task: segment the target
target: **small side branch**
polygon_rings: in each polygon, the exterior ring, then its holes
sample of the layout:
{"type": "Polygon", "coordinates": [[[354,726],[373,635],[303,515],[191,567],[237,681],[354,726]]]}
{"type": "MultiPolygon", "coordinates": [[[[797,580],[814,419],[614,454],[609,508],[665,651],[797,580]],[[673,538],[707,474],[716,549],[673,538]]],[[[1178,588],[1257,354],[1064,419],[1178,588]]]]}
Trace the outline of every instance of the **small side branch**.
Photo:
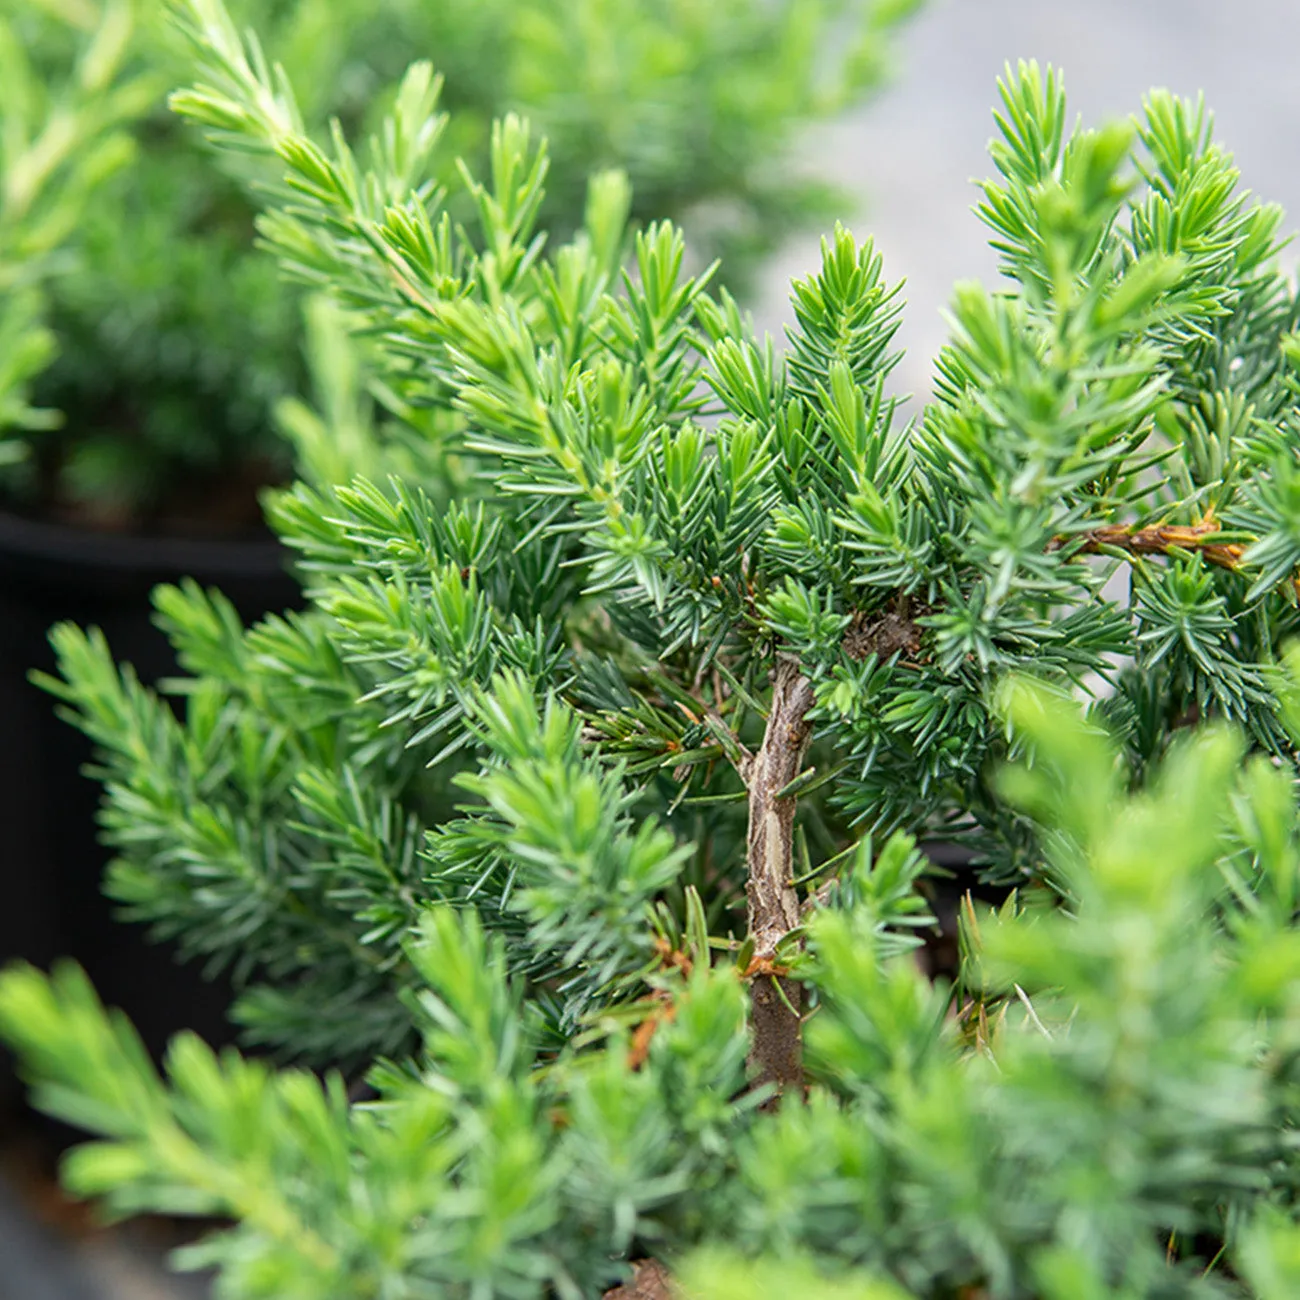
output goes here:
{"type": "Polygon", "coordinates": [[[1078,543],[1078,549],[1084,553],[1095,553],[1108,548],[1120,549],[1134,555],[1166,555],[1175,550],[1201,553],[1209,563],[1229,569],[1237,570],[1245,550],[1243,545],[1215,541],[1222,533],[1222,527],[1214,519],[1191,525],[1154,525],[1138,529],[1123,525],[1106,525],[1084,534],[1079,538],[1061,538],[1054,545],[1054,550],[1078,543]]]}
{"type": "MultiPolygon", "coordinates": [[[[747,909],[748,933],[753,938],[755,959],[771,961],[779,942],[800,924],[800,906],[792,880],[793,872],[795,797],[777,797],[799,774],[811,734],[807,716],[814,702],[814,692],[796,660],[779,654],[772,675],[772,697],[763,744],[741,771],[749,790],[747,909]]],[[[752,1064],[760,1083],[774,1083],[779,1093],[803,1086],[800,1014],[802,992],[797,982],[761,973],[751,983],[752,1064]]]]}

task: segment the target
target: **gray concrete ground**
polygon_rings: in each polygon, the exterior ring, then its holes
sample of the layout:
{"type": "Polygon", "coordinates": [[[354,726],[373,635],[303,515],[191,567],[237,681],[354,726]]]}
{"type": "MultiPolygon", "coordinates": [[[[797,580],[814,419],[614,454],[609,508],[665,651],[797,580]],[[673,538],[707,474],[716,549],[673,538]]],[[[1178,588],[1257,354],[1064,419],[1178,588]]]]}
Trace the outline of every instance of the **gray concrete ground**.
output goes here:
{"type": "MultiPolygon", "coordinates": [[[[800,152],[800,164],[842,184],[854,202],[843,218],[859,238],[874,234],[891,279],[906,278],[909,304],[901,336],[911,355],[900,375],[903,388],[924,391],[932,357],[945,336],[940,312],[956,279],[995,277],[994,261],[971,209],[974,178],[985,177],[996,79],[1005,61],[1031,57],[1063,67],[1073,108],[1090,121],[1134,111],[1148,88],[1159,84],[1189,96],[1203,89],[1218,118],[1219,138],[1235,151],[1247,184],[1266,198],[1283,202],[1300,226],[1300,83],[1294,76],[1295,49],[1300,48],[1300,0],[933,0],[905,34],[896,82],[881,98],[815,133],[800,152]]],[[[110,1240],[69,1246],[36,1227],[0,1185],[0,1300],[179,1300],[197,1294],[191,1285],[165,1279],[151,1254],[110,1240]]],[[[810,233],[783,248],[762,279],[755,315],[761,327],[776,331],[791,318],[785,296],[789,279],[816,268],[819,236],[810,233]]]]}
{"type": "Polygon", "coordinates": [[[105,1232],[71,1239],[52,1225],[40,1222],[11,1186],[0,1177],[0,1300],[201,1300],[211,1292],[205,1280],[171,1274],[165,1270],[163,1244],[138,1231],[105,1232]]]}
{"type": "MultiPolygon", "coordinates": [[[[993,283],[997,272],[981,225],[970,210],[976,196],[971,182],[991,174],[985,147],[994,130],[995,81],[1006,62],[1028,57],[1063,68],[1071,109],[1089,123],[1134,112],[1148,88],[1161,85],[1187,97],[1203,90],[1216,118],[1217,138],[1235,153],[1245,184],[1265,198],[1283,203],[1290,215],[1289,229],[1300,227],[1300,84],[1294,73],[1295,50],[1300,46],[1300,0],[930,0],[904,35],[894,83],[884,94],[840,121],[818,130],[800,153],[799,164],[844,185],[854,203],[841,218],[859,239],[873,235],[891,281],[906,278],[908,307],[900,337],[910,356],[898,376],[902,390],[925,391],[931,360],[946,336],[940,312],[956,280],[974,278],[993,283]]],[[[764,274],[755,315],[760,327],[776,331],[790,319],[786,287],[791,276],[809,273],[818,263],[818,234],[810,232],[785,247],[764,274]]]]}

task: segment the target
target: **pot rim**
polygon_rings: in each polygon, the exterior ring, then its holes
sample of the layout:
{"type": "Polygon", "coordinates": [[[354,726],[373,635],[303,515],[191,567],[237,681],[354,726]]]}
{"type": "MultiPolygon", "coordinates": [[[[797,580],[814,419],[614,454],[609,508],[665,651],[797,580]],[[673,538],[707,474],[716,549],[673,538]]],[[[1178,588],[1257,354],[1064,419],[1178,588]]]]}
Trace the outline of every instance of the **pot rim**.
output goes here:
{"type": "Polygon", "coordinates": [[[119,574],[147,572],[192,573],[213,579],[226,577],[269,578],[284,576],[288,551],[277,539],[216,538],[108,533],[25,517],[0,509],[0,553],[9,557],[67,564],[83,572],[88,570],[119,574]]]}

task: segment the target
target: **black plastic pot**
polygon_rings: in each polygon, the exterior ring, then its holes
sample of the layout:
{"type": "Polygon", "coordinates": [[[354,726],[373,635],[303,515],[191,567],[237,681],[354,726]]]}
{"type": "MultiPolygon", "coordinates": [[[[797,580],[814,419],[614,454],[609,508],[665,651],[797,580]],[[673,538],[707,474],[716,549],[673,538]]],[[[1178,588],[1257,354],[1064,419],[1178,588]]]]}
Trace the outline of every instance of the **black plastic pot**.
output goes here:
{"type": "MultiPolygon", "coordinates": [[[[301,603],[300,589],[285,569],[285,552],[274,539],[235,541],[101,535],[0,514],[0,964],[18,956],[45,967],[57,956],[71,956],[86,968],[106,1002],[126,1010],[155,1054],[178,1028],[193,1027],[211,1041],[230,1040],[224,1013],[231,995],[225,985],[205,982],[194,968],[179,965],[169,947],[149,942],[141,927],[120,923],[99,887],[109,854],[97,843],[95,817],[100,787],[81,772],[91,758],[89,744],[76,730],[55,717],[53,699],[28,681],[30,669],[54,669],[47,631],[61,619],[102,628],[117,659],[132,663],[143,681],[153,682],[178,671],[167,640],[151,623],[150,591],[156,584],[188,577],[223,591],[247,620],[301,603]]],[[[0,1069],[0,1093],[13,1086],[7,1070],[0,1069]]]]}

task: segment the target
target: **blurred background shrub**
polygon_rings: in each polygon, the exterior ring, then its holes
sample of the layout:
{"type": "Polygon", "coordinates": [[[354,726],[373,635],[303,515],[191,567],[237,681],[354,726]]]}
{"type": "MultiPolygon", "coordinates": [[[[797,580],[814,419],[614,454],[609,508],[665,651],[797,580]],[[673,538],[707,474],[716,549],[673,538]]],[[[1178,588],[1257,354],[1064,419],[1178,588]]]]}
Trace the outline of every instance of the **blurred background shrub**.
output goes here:
{"type": "MultiPolygon", "coordinates": [[[[427,56],[441,72],[453,126],[441,154],[453,190],[457,154],[480,166],[492,117],[518,109],[550,140],[552,162],[543,225],[560,238],[580,221],[587,174],[603,166],[622,166],[633,180],[634,219],[670,216],[682,221],[706,256],[723,255],[733,288],[791,226],[827,214],[829,192],[791,167],[790,146],[798,129],[851,103],[882,80],[888,35],[918,0],[317,0],[239,0],[236,16],[266,34],[266,51],[306,93],[302,109],[311,128],[336,115],[350,131],[366,126],[409,61],[427,56]]],[[[257,488],[284,475],[289,452],[273,431],[277,401],[302,388],[301,293],[279,282],[269,260],[254,253],[253,209],[245,194],[258,175],[216,160],[167,112],[161,91],[176,81],[182,55],[160,0],[136,0],[138,24],[130,54],[138,74],[154,79],[159,94],[137,131],[138,157],[105,187],[78,225],[78,268],[52,282],[46,318],[59,352],[35,387],[39,404],[65,413],[62,429],[37,436],[23,465],[5,476],[5,496],[20,509],[105,528],[235,532],[257,526],[257,488]]],[[[64,78],[73,52],[69,31],[93,19],[91,0],[15,0],[14,30],[40,79],[64,78]]]]}
{"type": "Polygon", "coordinates": [[[57,35],[61,76],[43,76],[28,53],[26,34],[8,13],[0,13],[0,211],[0,464],[21,458],[23,447],[13,431],[45,429],[57,424],[57,415],[31,405],[30,384],[55,354],[55,340],[43,321],[43,285],[57,268],[66,242],[80,224],[97,187],[132,158],[132,140],[120,127],[147,106],[156,91],[144,80],[121,79],[121,67],[133,34],[130,0],[69,6],[46,0],[49,37],[57,35]]]}

